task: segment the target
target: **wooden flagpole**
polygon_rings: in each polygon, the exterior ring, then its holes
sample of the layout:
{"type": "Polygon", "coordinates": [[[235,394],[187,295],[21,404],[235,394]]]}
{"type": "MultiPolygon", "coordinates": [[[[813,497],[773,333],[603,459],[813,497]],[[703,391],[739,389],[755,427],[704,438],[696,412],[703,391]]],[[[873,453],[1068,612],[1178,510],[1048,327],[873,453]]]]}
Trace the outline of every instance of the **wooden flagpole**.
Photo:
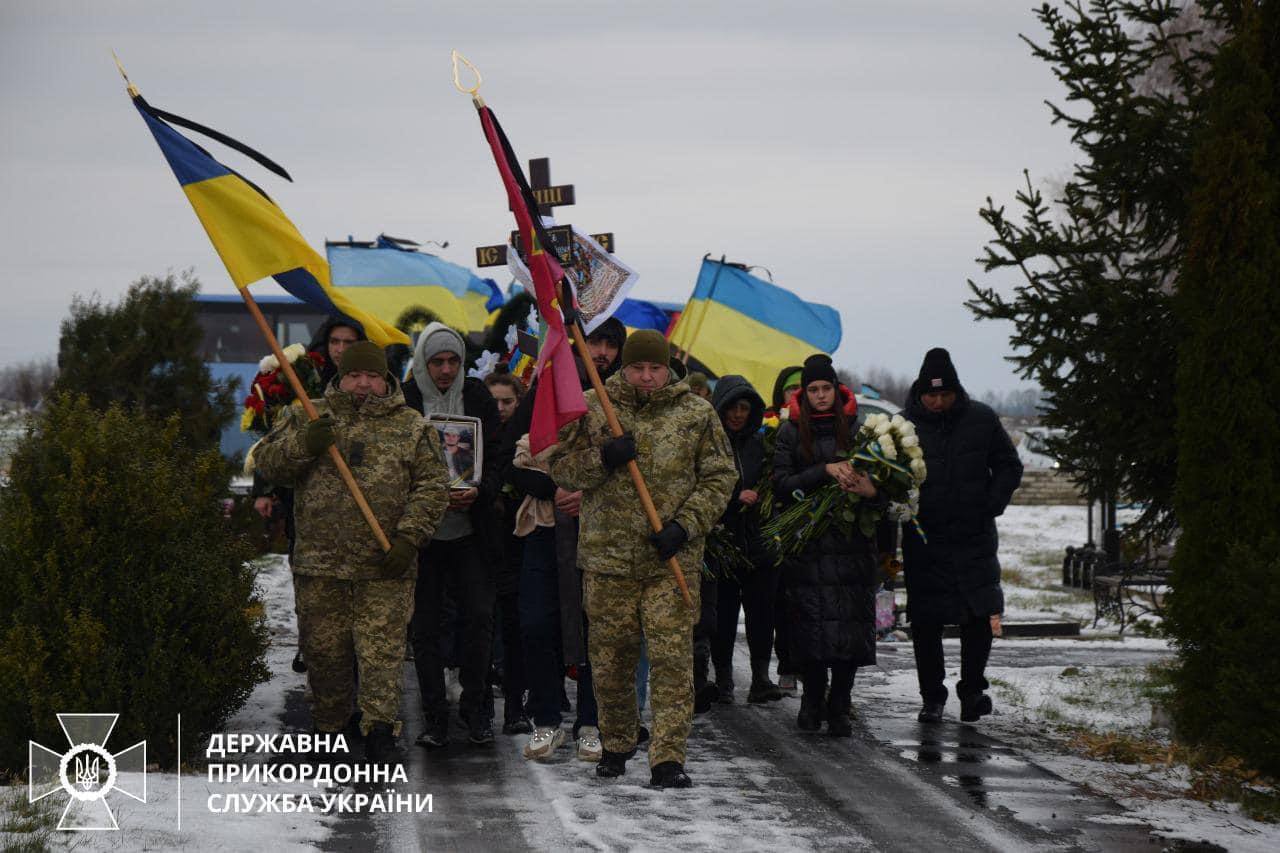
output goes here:
{"type": "MultiPolygon", "coordinates": [[[[237,288],[279,364],[296,396],[311,421],[317,420],[319,416],[299,378],[287,358],[261,310],[247,288],[237,288]]],[[[335,444],[328,446],[328,454],[348,488],[383,552],[391,550],[391,545],[369,505],[352,473],[335,444]]]]}

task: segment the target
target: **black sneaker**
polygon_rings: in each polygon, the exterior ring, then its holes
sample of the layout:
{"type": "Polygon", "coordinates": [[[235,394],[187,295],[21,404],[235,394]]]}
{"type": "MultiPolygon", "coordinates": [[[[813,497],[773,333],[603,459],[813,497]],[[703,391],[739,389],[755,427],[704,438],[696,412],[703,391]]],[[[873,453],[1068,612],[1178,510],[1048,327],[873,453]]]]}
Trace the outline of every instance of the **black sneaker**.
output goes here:
{"type": "Polygon", "coordinates": [[[398,753],[397,742],[391,724],[380,722],[374,724],[365,738],[365,753],[367,761],[371,764],[380,765],[398,763],[398,753]]]}
{"type": "Polygon", "coordinates": [[[299,650],[294,656],[291,667],[295,673],[305,673],[307,670],[307,666],[303,658],[302,652],[299,650]]]}
{"type": "Polygon", "coordinates": [[[836,714],[828,714],[827,727],[827,731],[830,736],[837,737],[850,737],[852,734],[852,727],[850,719],[847,712],[836,714]]]}
{"type": "Polygon", "coordinates": [[[504,722],[502,730],[505,735],[531,734],[533,731],[533,726],[530,720],[525,715],[520,715],[513,718],[509,718],[504,722]]]}
{"type": "Polygon", "coordinates": [[[635,750],[619,753],[606,749],[602,751],[602,756],[596,767],[597,776],[604,778],[614,778],[624,775],[626,770],[626,762],[635,755],[635,750]]]}
{"type": "Polygon", "coordinates": [[[491,722],[487,714],[481,713],[475,713],[468,722],[468,741],[474,745],[485,745],[494,743],[495,739],[491,722]]]}
{"type": "Polygon", "coordinates": [[[429,749],[442,748],[448,745],[449,741],[448,730],[448,717],[443,715],[439,717],[427,719],[425,729],[414,742],[419,746],[429,749]]]}
{"type": "Polygon", "coordinates": [[[717,690],[717,703],[730,705],[735,703],[734,688],[733,682],[719,682],[716,684],[717,690]]]}
{"type": "Polygon", "coordinates": [[[985,694],[979,694],[975,696],[963,698],[961,702],[961,714],[960,718],[962,722],[975,722],[981,717],[992,713],[993,709],[992,699],[985,694]]]}
{"type": "Polygon", "coordinates": [[[672,761],[667,761],[654,766],[651,770],[651,785],[664,789],[671,788],[688,788],[692,787],[691,779],[685,772],[682,764],[672,761]]]}
{"type": "Polygon", "coordinates": [[[926,702],[917,716],[918,722],[926,724],[937,724],[943,722],[944,703],[930,703],[926,702]]]}

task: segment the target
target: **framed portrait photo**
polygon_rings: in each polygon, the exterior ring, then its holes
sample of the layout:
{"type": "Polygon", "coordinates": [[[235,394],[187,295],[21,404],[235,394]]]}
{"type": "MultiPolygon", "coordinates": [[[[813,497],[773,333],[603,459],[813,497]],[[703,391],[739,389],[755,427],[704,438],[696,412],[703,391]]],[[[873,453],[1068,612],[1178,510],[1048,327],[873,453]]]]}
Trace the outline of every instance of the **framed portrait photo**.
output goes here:
{"type": "Polygon", "coordinates": [[[460,415],[442,415],[434,414],[427,417],[431,425],[436,430],[441,446],[451,489],[464,490],[478,485],[481,481],[483,468],[483,426],[478,418],[460,415]]]}

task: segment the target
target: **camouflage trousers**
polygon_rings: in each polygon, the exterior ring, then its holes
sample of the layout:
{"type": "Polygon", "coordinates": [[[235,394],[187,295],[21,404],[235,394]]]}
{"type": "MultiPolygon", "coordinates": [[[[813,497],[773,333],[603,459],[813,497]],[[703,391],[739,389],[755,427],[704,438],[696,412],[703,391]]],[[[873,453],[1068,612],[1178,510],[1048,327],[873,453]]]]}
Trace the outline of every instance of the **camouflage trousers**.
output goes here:
{"type": "Polygon", "coordinates": [[[685,762],[687,738],[691,729],[693,708],[692,629],[698,611],[699,589],[696,581],[689,586],[695,605],[689,609],[672,577],[642,582],[625,576],[584,573],[584,601],[590,627],[588,650],[598,708],[602,747],[612,752],[628,752],[636,746],[639,721],[635,681],[642,637],[647,641],[650,670],[650,703],[654,720],[649,753],[650,767],[669,761],[685,762]]]}
{"type": "Polygon", "coordinates": [[[313,723],[317,730],[337,733],[347,725],[354,703],[362,713],[361,727],[365,735],[376,722],[390,723],[397,731],[407,627],[413,611],[414,580],[350,580],[294,574],[300,648],[305,659],[312,698],[313,723]],[[358,663],[359,681],[358,698],[355,674],[358,663]]]}

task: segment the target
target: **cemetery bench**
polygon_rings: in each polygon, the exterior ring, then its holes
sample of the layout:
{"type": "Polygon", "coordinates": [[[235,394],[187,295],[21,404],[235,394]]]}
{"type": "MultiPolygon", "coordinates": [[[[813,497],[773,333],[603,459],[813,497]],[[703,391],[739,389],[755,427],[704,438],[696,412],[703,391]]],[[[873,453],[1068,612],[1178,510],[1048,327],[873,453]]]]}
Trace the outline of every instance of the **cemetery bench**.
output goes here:
{"type": "Polygon", "coordinates": [[[1118,622],[1120,634],[1143,615],[1152,614],[1163,616],[1164,600],[1169,584],[1170,570],[1167,557],[1154,557],[1125,562],[1112,563],[1099,567],[1091,579],[1095,606],[1094,627],[1104,617],[1114,618],[1118,622]]]}

